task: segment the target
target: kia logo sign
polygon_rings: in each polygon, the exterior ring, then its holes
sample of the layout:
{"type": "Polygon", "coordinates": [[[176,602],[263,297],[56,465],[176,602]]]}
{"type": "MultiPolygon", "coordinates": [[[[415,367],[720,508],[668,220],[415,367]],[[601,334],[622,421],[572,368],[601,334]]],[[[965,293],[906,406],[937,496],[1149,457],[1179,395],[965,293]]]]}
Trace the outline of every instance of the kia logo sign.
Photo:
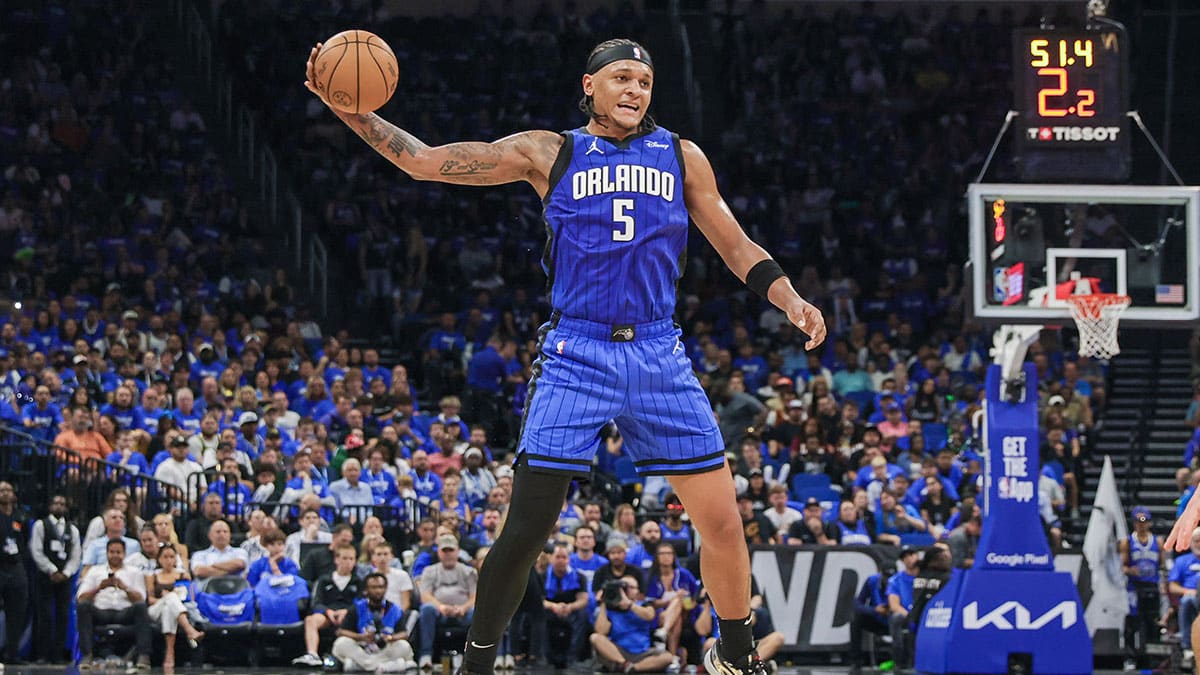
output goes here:
{"type": "Polygon", "coordinates": [[[1035,619],[1027,608],[1017,601],[1007,601],[980,617],[978,602],[972,602],[963,608],[963,627],[967,630],[980,630],[990,626],[998,630],[1038,630],[1057,618],[1061,620],[1061,628],[1065,630],[1077,623],[1077,604],[1071,600],[1061,602],[1035,619]]]}

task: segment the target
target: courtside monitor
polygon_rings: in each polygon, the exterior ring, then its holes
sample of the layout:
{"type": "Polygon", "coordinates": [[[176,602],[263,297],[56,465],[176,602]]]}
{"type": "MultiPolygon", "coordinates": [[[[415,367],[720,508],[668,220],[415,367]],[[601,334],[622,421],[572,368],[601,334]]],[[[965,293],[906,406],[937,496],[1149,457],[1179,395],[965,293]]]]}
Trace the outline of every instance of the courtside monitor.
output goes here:
{"type": "Polygon", "coordinates": [[[1200,316],[1200,187],[1081,185],[972,184],[968,189],[970,268],[967,276],[974,316],[991,323],[1064,323],[1071,318],[1069,296],[1075,294],[1106,293],[1130,296],[1130,305],[1121,318],[1122,325],[1170,327],[1166,324],[1193,326],[1200,316]]]}

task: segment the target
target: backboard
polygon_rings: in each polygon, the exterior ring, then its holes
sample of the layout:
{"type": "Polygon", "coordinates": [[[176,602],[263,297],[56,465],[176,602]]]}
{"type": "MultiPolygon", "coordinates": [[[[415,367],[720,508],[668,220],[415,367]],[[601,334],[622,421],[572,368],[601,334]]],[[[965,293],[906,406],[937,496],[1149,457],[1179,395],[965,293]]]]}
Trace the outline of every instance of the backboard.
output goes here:
{"type": "Polygon", "coordinates": [[[972,184],[968,191],[971,303],[975,317],[990,323],[1029,323],[1068,322],[1071,316],[1065,297],[1075,293],[1115,293],[1131,296],[1132,304],[1121,317],[1124,325],[1193,327],[1200,316],[1200,187],[1016,184],[972,184]]]}

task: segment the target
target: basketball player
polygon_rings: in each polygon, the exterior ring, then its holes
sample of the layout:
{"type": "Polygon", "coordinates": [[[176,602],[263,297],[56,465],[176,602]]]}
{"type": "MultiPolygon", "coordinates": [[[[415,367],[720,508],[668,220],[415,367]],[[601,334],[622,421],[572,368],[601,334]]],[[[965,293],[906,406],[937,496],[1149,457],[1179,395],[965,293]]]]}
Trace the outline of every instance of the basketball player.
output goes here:
{"type": "MultiPolygon", "coordinates": [[[[542,196],[549,237],[543,259],[554,313],[542,328],[517,455],[513,495],[505,527],[483,565],[464,664],[466,673],[490,673],[503,631],[523,595],[527,575],[514,572],[531,568],[557,516],[572,478],[587,478],[597,446],[597,432],[613,418],[641,474],[666,474],[704,541],[703,576],[720,620],[720,641],[704,657],[709,673],[731,675],[765,670],[754,651],[750,622],[750,563],[720,432],[672,320],[690,217],[738,278],[785,313],[789,320],[808,335],[807,350],[819,346],[827,334],[821,312],[799,296],[775,260],[746,236],[717,189],[713,171],[701,149],[656,125],[648,115],[655,72],[649,53],[634,41],[619,39],[603,42],[591,51],[582,80],[587,126],[566,132],[526,131],[492,142],[458,142],[433,148],[376,115],[335,114],[379,153],[413,178],[465,185],[496,185],[525,180],[542,196]]],[[[315,64],[319,43],[309,57],[306,86],[319,97],[315,64]]]]}

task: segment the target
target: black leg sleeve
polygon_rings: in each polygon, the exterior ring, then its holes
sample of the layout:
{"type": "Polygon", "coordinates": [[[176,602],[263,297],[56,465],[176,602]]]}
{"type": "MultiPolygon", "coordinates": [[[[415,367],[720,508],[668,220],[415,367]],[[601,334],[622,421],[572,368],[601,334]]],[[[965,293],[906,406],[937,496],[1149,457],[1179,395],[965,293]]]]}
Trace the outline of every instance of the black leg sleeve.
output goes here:
{"type": "Polygon", "coordinates": [[[464,667],[468,673],[491,673],[499,643],[506,627],[523,597],[530,570],[556,522],[572,476],[534,472],[521,460],[515,469],[512,499],[502,532],[485,559],[479,575],[474,618],[468,637],[464,667]]]}

